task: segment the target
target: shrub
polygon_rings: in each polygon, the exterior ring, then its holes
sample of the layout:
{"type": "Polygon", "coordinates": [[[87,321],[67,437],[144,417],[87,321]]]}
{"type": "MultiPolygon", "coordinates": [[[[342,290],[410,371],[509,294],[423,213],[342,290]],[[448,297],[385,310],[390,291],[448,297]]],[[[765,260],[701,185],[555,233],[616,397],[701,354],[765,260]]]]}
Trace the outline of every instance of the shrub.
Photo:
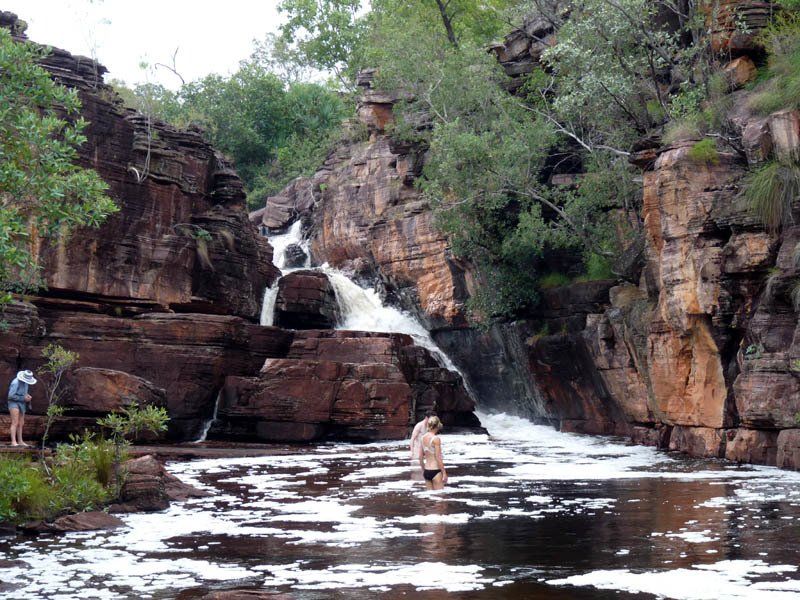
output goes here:
{"type": "Polygon", "coordinates": [[[711,138],[707,138],[694,144],[689,151],[688,155],[691,160],[699,163],[712,164],[717,165],[720,161],[719,154],[717,150],[715,142],[711,138]]]}
{"type": "Polygon", "coordinates": [[[578,281],[595,281],[608,279],[612,279],[616,277],[613,271],[608,259],[595,253],[590,253],[585,260],[586,273],[575,280],[578,281]]]}
{"type": "Polygon", "coordinates": [[[77,512],[97,509],[104,505],[110,496],[109,489],[96,479],[93,470],[86,465],[79,462],[66,462],[53,467],[53,474],[54,500],[51,509],[54,514],[65,512],[77,512]]]}
{"type": "Polygon", "coordinates": [[[765,165],[750,175],[745,182],[743,194],[751,209],[769,230],[777,230],[791,221],[791,205],[800,193],[800,168],[794,165],[789,165],[774,161],[765,165]]]}
{"type": "Polygon", "coordinates": [[[571,282],[570,278],[562,273],[549,273],[539,278],[538,285],[540,289],[549,289],[567,285],[571,282]]]}
{"type": "MultiPolygon", "coordinates": [[[[82,437],[72,436],[70,444],[61,444],[57,450],[57,460],[61,463],[79,464],[93,475],[98,482],[105,486],[113,484],[114,472],[115,446],[114,442],[87,432],[82,437]]],[[[121,456],[123,462],[129,457],[123,448],[121,456]]]]}
{"type": "Polygon", "coordinates": [[[785,12],[776,17],[761,35],[761,41],[769,53],[768,80],[761,85],[751,101],[751,108],[763,114],[768,114],[777,110],[792,108],[800,108],[800,15],[794,12],[785,12]]]}
{"type": "Polygon", "coordinates": [[[48,501],[47,485],[43,474],[28,458],[8,457],[0,457],[0,488],[3,492],[0,496],[0,522],[15,522],[24,518],[35,518],[46,513],[48,501]]]}

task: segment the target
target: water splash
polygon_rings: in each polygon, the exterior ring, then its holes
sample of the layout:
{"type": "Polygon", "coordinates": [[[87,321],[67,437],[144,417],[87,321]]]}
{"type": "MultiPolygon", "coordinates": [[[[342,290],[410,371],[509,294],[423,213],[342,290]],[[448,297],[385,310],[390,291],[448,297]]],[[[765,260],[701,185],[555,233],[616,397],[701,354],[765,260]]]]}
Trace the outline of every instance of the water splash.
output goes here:
{"type": "MultiPolygon", "coordinates": [[[[439,348],[432,338],[429,331],[420,323],[418,319],[409,313],[384,304],[378,292],[373,289],[362,288],[341,272],[325,264],[319,269],[328,276],[336,293],[341,319],[337,329],[375,332],[402,333],[412,336],[416,344],[429,350],[443,367],[459,374],[467,385],[464,375],[445,353],[439,348]]],[[[473,397],[472,391],[467,389],[473,397]]]]}

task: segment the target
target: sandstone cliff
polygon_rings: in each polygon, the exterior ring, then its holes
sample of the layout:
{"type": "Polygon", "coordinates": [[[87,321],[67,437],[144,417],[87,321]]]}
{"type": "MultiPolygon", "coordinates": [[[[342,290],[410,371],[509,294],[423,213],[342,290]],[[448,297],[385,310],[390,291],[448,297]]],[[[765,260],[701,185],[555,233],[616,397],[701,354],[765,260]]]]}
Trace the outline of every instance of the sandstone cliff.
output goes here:
{"type": "MultiPolygon", "coordinates": [[[[669,146],[646,144],[632,159],[644,169],[644,247],[632,283],[613,280],[582,283],[546,292],[541,307],[528,319],[482,332],[465,325],[463,307],[475,278],[468,265],[459,262],[437,231],[430,211],[412,185],[424,159],[424,149],[397,145],[385,132],[394,99],[372,90],[370,76],[360,80],[365,93],[357,114],[370,139],[342,144],[313,178],[296,181],[255,216],[265,227],[279,229],[301,216],[312,224],[312,249],[318,264],[326,261],[379,281],[391,299],[420,315],[440,345],[466,373],[483,406],[520,411],[554,423],[568,431],[631,436],[635,441],[704,456],[800,468],[800,434],[794,419],[800,408],[797,314],[789,296],[797,278],[796,251],[800,231],[791,226],[779,235],[765,231],[739,197],[743,174],[775,153],[798,152],[800,114],[785,111],[763,119],[747,112],[747,91],[735,92],[729,116],[742,142],[741,153],[720,143],[718,162],[696,162],[688,151],[697,140],[688,139],[669,146]]],[[[754,76],[753,60],[761,52],[753,38],[770,13],[770,3],[730,1],[707,19],[715,49],[727,52],[731,85],[737,87],[754,76]]],[[[512,93],[522,76],[537,67],[543,49],[555,39],[551,21],[532,18],[492,49],[512,79],[512,93]]]]}
{"type": "MultiPolygon", "coordinates": [[[[416,347],[408,336],[389,336],[397,351],[378,360],[369,350],[381,341],[367,334],[348,355],[344,349],[349,343],[330,332],[296,332],[258,324],[265,287],[273,285],[281,273],[273,264],[273,248],[246,216],[242,183],[230,164],[203,139],[200,131],[181,131],[124,107],[118,95],[101,80],[105,68],[91,60],[56,49],[42,62],[56,80],[79,91],[89,140],[80,148],[80,163],[98,171],[121,210],[100,227],[80,230],[70,237],[36,243],[46,288],[5,308],[5,328],[0,331],[0,382],[6,385],[20,368],[38,370],[44,346],[54,342],[79,353],[78,368],[69,375],[64,402],[68,415],[56,421],[52,433],[55,439],[93,425],[97,417],[134,401],[168,408],[171,439],[197,439],[221,400],[216,436],[241,439],[302,441],[329,436],[345,439],[403,438],[419,412],[438,399],[452,424],[478,425],[460,378],[439,367],[427,351],[416,347]],[[296,356],[301,339],[310,339],[332,337],[325,355],[296,356]],[[262,384],[272,391],[268,399],[261,395],[257,403],[244,390],[246,381],[250,390],[262,384]],[[332,392],[319,399],[319,372],[332,392]],[[232,426],[244,414],[253,427],[232,426]],[[312,422],[309,415],[323,403],[312,422]]],[[[333,326],[296,298],[284,295],[281,306],[286,326],[302,329],[333,326]]],[[[43,385],[33,386],[33,414],[25,421],[29,436],[41,434],[46,404],[43,385]]],[[[0,26],[11,28],[19,41],[24,39],[24,26],[12,13],[0,13],[0,26]]],[[[0,426],[7,430],[8,416],[0,417],[0,426]]]]}

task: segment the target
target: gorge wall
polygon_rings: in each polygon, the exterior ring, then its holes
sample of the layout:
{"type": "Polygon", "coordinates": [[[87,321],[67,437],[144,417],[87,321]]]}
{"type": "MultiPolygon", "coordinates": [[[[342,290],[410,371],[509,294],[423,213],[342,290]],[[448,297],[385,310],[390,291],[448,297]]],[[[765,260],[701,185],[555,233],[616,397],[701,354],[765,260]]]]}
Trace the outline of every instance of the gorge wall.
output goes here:
{"type": "MultiPolygon", "coordinates": [[[[247,217],[242,182],[223,156],[202,139],[201,131],[182,131],[126,108],[114,90],[103,82],[104,67],[91,60],[54,48],[42,63],[56,81],[79,91],[88,140],[80,149],[80,164],[95,169],[109,185],[108,193],[121,209],[99,228],[81,229],[70,236],[34,242],[46,287],[5,307],[0,335],[0,382],[9,383],[19,369],[41,370],[43,347],[54,342],[80,354],[76,369],[67,376],[63,403],[67,414],[57,419],[51,433],[55,439],[94,425],[96,418],[134,402],[166,407],[170,418],[168,437],[174,441],[200,438],[213,414],[218,414],[210,436],[246,441],[305,441],[324,438],[364,440],[404,437],[418,415],[436,401],[451,425],[477,426],[472,403],[459,376],[439,366],[431,354],[406,335],[285,329],[258,325],[264,293],[282,274],[273,264],[273,249],[247,217]]],[[[27,436],[41,435],[47,402],[44,384],[31,387],[33,410],[26,420],[27,436]]],[[[0,26],[11,29],[19,43],[25,42],[24,24],[12,13],[0,13],[0,26]]],[[[323,327],[318,315],[310,312],[292,328],[323,327]]],[[[8,431],[8,415],[0,417],[0,429],[8,431]]]]}
{"type": "MultiPolygon", "coordinates": [[[[739,88],[754,75],[759,52],[754,35],[767,21],[770,3],[729,2],[714,16],[712,38],[715,48],[726,53],[732,93],[729,118],[741,147],[718,143],[718,161],[693,160],[690,149],[698,139],[684,139],[671,145],[643,143],[630,159],[643,170],[643,235],[625,279],[578,283],[544,292],[541,306],[526,319],[479,332],[466,322],[464,305],[479,277],[470,266],[451,254],[447,241],[437,232],[432,212],[413,184],[424,162],[424,148],[398,144],[386,132],[395,98],[374,90],[369,72],[359,82],[364,92],[357,116],[369,139],[342,141],[316,176],[296,181],[250,217],[267,229],[280,230],[299,217],[310,225],[312,255],[317,264],[327,262],[361,277],[378,281],[387,297],[421,317],[439,344],[464,371],[484,407],[511,410],[552,422],[565,431],[630,436],[634,441],[700,456],[725,457],[732,460],[800,468],[800,434],[795,415],[800,412],[798,314],[790,298],[798,280],[797,249],[800,229],[793,225],[778,233],[765,230],[739,195],[744,174],[773,156],[800,153],[800,112],[785,111],[763,118],[748,112],[748,92],[739,88]]],[[[537,68],[541,52],[553,39],[552,25],[544,19],[531,19],[492,49],[512,79],[512,92],[523,74],[537,68]]],[[[799,216],[797,200],[792,208],[796,224],[799,216]]]]}

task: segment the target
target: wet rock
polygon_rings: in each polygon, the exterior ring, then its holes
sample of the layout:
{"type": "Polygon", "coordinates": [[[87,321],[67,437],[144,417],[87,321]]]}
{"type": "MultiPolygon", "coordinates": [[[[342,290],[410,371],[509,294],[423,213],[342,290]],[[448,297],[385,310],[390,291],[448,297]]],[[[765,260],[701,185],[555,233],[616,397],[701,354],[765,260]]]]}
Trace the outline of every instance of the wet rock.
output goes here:
{"type": "Polygon", "coordinates": [[[729,433],[725,449],[725,458],[734,462],[770,465],[775,465],[776,463],[779,432],[747,429],[741,428],[729,433]]]}
{"type": "Polygon", "coordinates": [[[776,463],[778,467],[796,470],[800,470],[800,429],[788,429],[780,432],[777,441],[777,448],[776,463]]]}
{"type": "Polygon", "coordinates": [[[270,230],[277,231],[285,228],[299,217],[308,214],[316,200],[314,189],[314,184],[310,178],[298,178],[293,181],[277,195],[266,198],[264,210],[251,214],[251,219],[270,230]]]}
{"type": "Polygon", "coordinates": [[[334,328],[339,318],[339,311],[335,292],[328,278],[324,273],[316,271],[296,271],[286,275],[280,279],[274,312],[274,321],[277,326],[292,329],[315,329],[334,328]]]}
{"type": "MultiPolygon", "coordinates": [[[[196,439],[205,421],[212,413],[218,390],[222,387],[225,375],[252,375],[258,372],[266,358],[286,355],[293,333],[279,329],[255,325],[237,317],[189,314],[158,314],[129,318],[119,318],[87,313],[37,310],[27,306],[25,315],[0,334],[0,345],[4,350],[4,357],[0,362],[0,380],[9,382],[20,365],[36,371],[41,363],[41,350],[53,340],[79,353],[78,372],[86,368],[94,369],[85,381],[76,382],[82,397],[75,398],[73,387],[66,388],[65,404],[81,406],[81,414],[67,414],[57,420],[52,439],[81,431],[85,426],[94,424],[94,418],[80,415],[97,415],[117,405],[119,399],[107,395],[118,392],[131,393],[162,406],[165,399],[170,419],[170,439],[196,439]]],[[[44,413],[46,405],[44,386],[33,386],[33,413],[26,421],[26,427],[37,426],[36,415],[44,413]]],[[[8,309],[22,315],[21,308],[14,305],[8,309]]]]}
{"type": "Polygon", "coordinates": [[[704,427],[695,427],[675,426],[672,430],[669,443],[669,450],[677,451],[697,457],[720,458],[725,455],[725,439],[722,430],[704,427]]]}
{"type": "Polygon", "coordinates": [[[343,331],[298,331],[286,359],[267,360],[258,378],[228,378],[212,435],[266,441],[308,441],[325,437],[354,440],[400,439],[406,436],[410,425],[420,413],[434,405],[447,426],[474,427],[480,426],[473,414],[474,403],[467,394],[460,376],[441,367],[426,349],[414,346],[408,335],[343,331]]]}
{"type": "Polygon", "coordinates": [[[177,478],[166,471],[161,462],[151,455],[146,455],[126,461],[121,467],[127,475],[121,491],[119,502],[111,506],[109,510],[116,513],[139,512],[150,512],[164,510],[169,506],[170,501],[181,501],[191,498],[207,497],[210,493],[182,482],[177,478]]]}
{"type": "Polygon", "coordinates": [[[100,511],[92,511],[59,517],[52,522],[35,522],[23,524],[20,528],[27,533],[61,533],[85,531],[108,530],[116,529],[125,526],[124,522],[116,516],[100,511]]]}
{"type": "Polygon", "coordinates": [[[272,359],[267,361],[259,378],[227,378],[224,399],[219,408],[218,420],[226,435],[268,441],[309,441],[320,438],[325,431],[330,431],[339,439],[369,440],[378,439],[400,439],[405,437],[410,419],[412,393],[401,372],[396,366],[388,364],[357,364],[321,361],[272,359]]]}
{"type": "Polygon", "coordinates": [[[298,244],[291,244],[284,250],[284,266],[287,268],[299,268],[304,267],[308,259],[308,256],[304,249],[298,244]]]}
{"type": "Polygon", "coordinates": [[[205,600],[295,600],[294,595],[277,592],[258,590],[229,590],[227,591],[220,591],[211,593],[202,597],[205,600]]]}
{"type": "Polygon", "coordinates": [[[169,507],[169,498],[166,491],[163,466],[152,456],[145,456],[127,461],[122,467],[127,474],[120,495],[119,502],[111,506],[109,510],[116,513],[135,512],[153,512],[163,510],[169,507]]]}

